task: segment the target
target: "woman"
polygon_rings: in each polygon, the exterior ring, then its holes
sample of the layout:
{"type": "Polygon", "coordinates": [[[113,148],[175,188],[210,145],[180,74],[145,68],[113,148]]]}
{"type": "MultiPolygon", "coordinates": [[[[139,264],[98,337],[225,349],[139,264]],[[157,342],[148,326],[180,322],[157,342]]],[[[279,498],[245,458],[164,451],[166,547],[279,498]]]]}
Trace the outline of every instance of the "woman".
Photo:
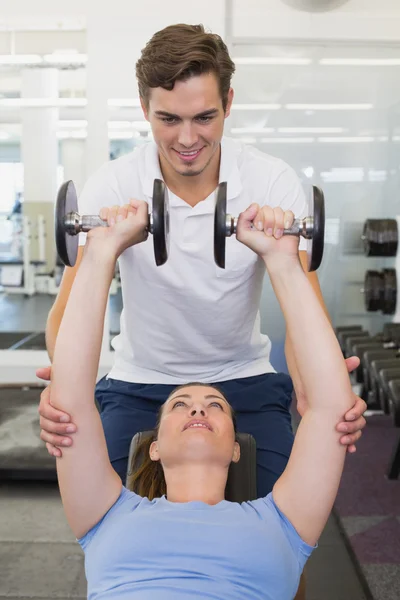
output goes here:
{"type": "Polygon", "coordinates": [[[57,338],[52,371],[52,405],[70,414],[77,427],[75,442],[57,461],[58,480],[66,517],[85,553],[89,598],[163,600],[183,598],[290,600],[295,595],[301,572],[325,525],[336,495],[343,467],[346,449],[339,442],[340,434],[335,429],[336,423],[354,403],[346,367],[333,331],[301,267],[298,256],[298,237],[282,235],[283,224],[290,228],[294,215],[277,208],[251,206],[238,218],[237,239],[257,253],[264,262],[285,318],[308,401],[308,408],[301,421],[287,468],[267,497],[239,505],[223,500],[229,464],[240,459],[240,449],[235,440],[234,418],[229,404],[218,390],[210,386],[191,384],[175,389],[162,407],[156,438],[149,447],[150,460],[161,464],[167,492],[161,498],[149,499],[126,489],[110,464],[102,426],[94,401],[94,394],[108,293],[118,256],[129,247],[146,239],[147,203],[131,200],[131,206],[120,207],[117,222],[90,232],[57,338]]]}

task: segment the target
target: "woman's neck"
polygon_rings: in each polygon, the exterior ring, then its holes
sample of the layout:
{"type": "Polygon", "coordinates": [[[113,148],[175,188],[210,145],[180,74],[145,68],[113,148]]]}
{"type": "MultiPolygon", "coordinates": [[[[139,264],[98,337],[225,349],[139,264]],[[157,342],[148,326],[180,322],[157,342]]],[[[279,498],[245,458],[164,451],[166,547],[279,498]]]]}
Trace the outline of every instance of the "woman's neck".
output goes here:
{"type": "Polygon", "coordinates": [[[169,469],[164,467],[164,472],[167,490],[166,497],[171,502],[184,503],[194,501],[200,501],[210,505],[217,504],[225,499],[225,490],[228,471],[220,466],[200,465],[194,465],[193,463],[189,465],[182,465],[169,469]]]}

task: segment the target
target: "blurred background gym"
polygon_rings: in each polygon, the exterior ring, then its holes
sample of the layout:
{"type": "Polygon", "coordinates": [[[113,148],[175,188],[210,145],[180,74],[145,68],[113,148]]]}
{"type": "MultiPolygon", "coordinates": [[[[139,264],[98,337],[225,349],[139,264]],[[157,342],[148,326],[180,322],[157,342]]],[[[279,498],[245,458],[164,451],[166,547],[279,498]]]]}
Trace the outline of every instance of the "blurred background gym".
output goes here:
{"type": "MultiPolygon", "coordinates": [[[[79,194],[87,177],[106,161],[114,159],[151,140],[151,133],[140,108],[134,66],[142,48],[155,32],[172,23],[199,23],[223,37],[236,64],[234,105],[224,132],[290,163],[308,190],[313,183],[324,190],[326,207],[325,253],[318,274],[324,298],[345,356],[358,355],[362,364],[352,379],[355,391],[368,402],[367,425],[355,455],[348,457],[336,505],[319,545],[306,567],[308,600],[399,600],[400,592],[400,306],[397,300],[398,238],[400,174],[400,3],[396,0],[204,0],[200,3],[118,0],[101,4],[92,0],[69,0],[67,4],[52,0],[0,2],[0,568],[0,598],[58,599],[87,597],[82,552],[65,521],[55,476],[55,462],[40,440],[38,406],[42,383],[35,378],[35,369],[49,364],[44,338],[46,319],[57,293],[64,268],[56,254],[54,234],[54,204],[60,184],[72,178],[79,194]]],[[[272,340],[272,365],[285,372],[283,316],[266,277],[261,307],[262,327],[272,340]]],[[[110,341],[118,332],[122,304],[118,269],[111,287],[99,375],[107,373],[113,361],[110,341]]]]}

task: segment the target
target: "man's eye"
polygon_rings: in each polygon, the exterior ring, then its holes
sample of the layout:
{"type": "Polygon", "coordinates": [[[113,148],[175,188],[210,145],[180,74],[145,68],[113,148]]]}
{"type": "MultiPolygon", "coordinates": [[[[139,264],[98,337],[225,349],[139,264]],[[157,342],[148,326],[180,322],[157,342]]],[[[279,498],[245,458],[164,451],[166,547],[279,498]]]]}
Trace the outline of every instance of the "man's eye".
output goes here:
{"type": "Polygon", "coordinates": [[[168,124],[171,124],[177,121],[176,120],[174,117],[164,117],[166,118],[162,118],[162,121],[168,124]]]}
{"type": "Polygon", "coordinates": [[[198,119],[201,123],[205,123],[209,122],[212,118],[213,117],[207,116],[203,117],[199,117],[198,119]]]}

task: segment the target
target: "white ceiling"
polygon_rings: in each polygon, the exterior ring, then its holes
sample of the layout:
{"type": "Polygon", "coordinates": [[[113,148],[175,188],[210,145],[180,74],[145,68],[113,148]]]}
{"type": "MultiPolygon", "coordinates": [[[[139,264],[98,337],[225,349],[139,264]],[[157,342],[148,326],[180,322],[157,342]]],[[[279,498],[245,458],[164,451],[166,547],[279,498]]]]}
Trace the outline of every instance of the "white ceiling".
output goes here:
{"type": "MultiPolygon", "coordinates": [[[[286,160],[296,163],[303,168],[320,160],[322,169],[326,167],[322,163],[339,165],[359,164],[366,160],[378,170],[387,164],[387,144],[382,140],[388,136],[400,136],[399,102],[400,98],[400,66],[337,66],[321,65],[320,61],[327,58],[390,59],[400,59],[400,47],[385,45],[375,46],[324,44],[277,44],[271,45],[235,45],[231,51],[232,57],[265,57],[289,60],[306,59],[310,64],[302,65],[250,65],[238,64],[233,83],[236,104],[280,104],[279,110],[233,110],[226,127],[245,131],[233,135],[246,139],[262,148],[274,148],[270,153],[278,154],[284,150],[286,160]],[[370,104],[373,108],[366,110],[322,110],[312,109],[290,110],[286,107],[293,104],[312,105],[370,104]],[[336,143],[328,138],[345,138],[343,145],[336,143]],[[354,138],[359,138],[359,143],[355,143],[354,138]]],[[[74,30],[18,31],[12,40],[9,32],[0,32],[0,54],[9,53],[12,43],[16,53],[35,53],[44,54],[64,49],[74,49],[81,53],[86,53],[86,32],[78,21],[74,30]]],[[[59,71],[59,96],[86,97],[86,68],[59,71]]],[[[0,144],[18,143],[21,135],[21,110],[0,108],[0,135],[11,135],[7,140],[0,140],[0,144]]],[[[21,69],[17,67],[0,67],[0,93],[5,97],[19,97],[21,86],[21,69]]],[[[128,128],[118,122],[137,121],[142,118],[140,109],[110,109],[110,122],[120,131],[128,128]]],[[[86,110],[82,108],[62,108],[59,113],[61,121],[81,121],[86,119],[86,110]]],[[[74,131],[74,127],[65,127],[66,123],[59,129],[74,131]]],[[[78,123],[75,129],[83,129],[78,123]]]]}

